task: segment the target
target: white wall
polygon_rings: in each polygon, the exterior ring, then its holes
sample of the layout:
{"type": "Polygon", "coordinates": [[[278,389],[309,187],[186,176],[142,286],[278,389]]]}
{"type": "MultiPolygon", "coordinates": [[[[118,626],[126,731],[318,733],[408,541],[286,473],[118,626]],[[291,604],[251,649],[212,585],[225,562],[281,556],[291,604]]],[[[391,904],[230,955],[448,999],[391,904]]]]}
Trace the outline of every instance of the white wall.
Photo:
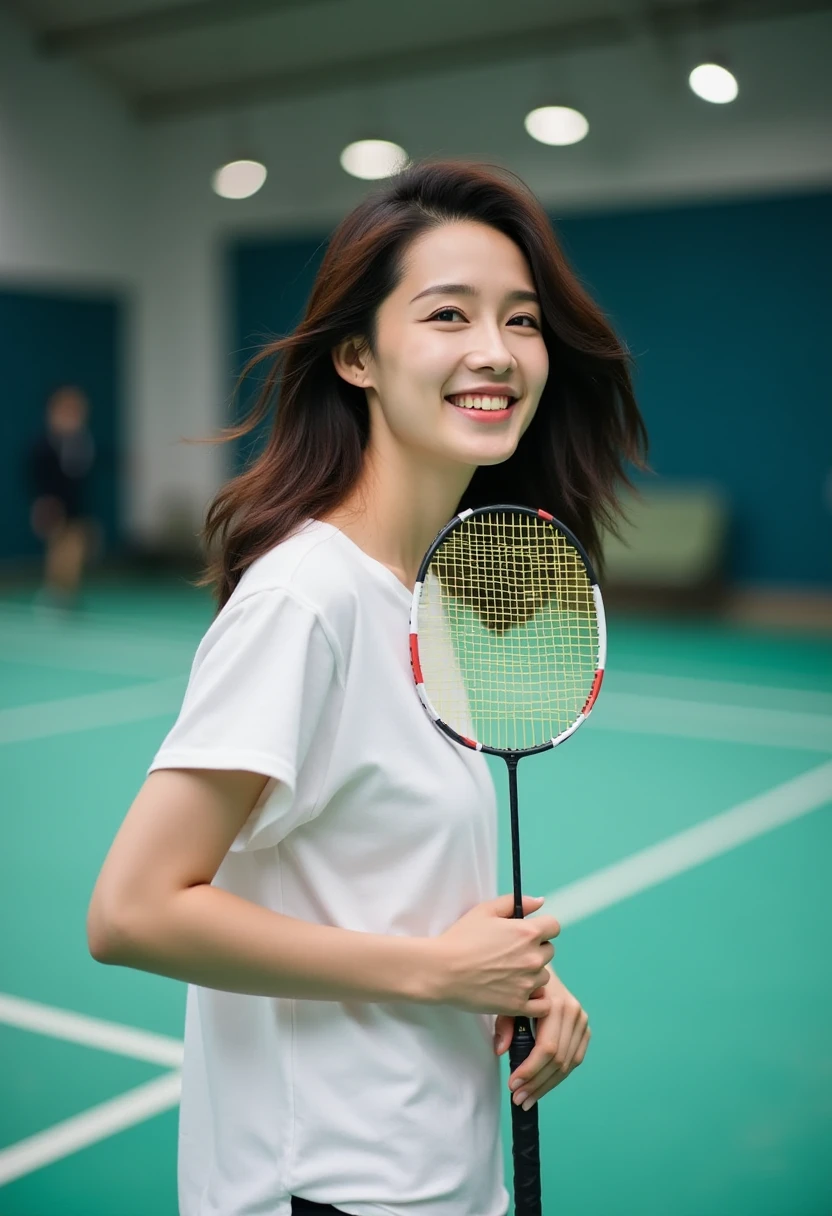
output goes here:
{"type": "Polygon", "coordinates": [[[133,284],[137,262],[135,219],[137,212],[136,136],[134,126],[112,98],[71,64],[42,60],[33,54],[29,39],[5,12],[0,9],[0,273],[4,281],[46,281],[122,287],[133,284]]]}
{"type": "Polygon", "coordinates": [[[832,109],[827,98],[823,30],[802,40],[800,62],[784,61],[782,22],[748,26],[734,59],[743,92],[733,107],[706,106],[685,88],[685,48],[660,54],[650,42],[572,56],[560,79],[551,83],[551,66],[519,65],[289,103],[259,106],[248,114],[247,144],[269,166],[269,181],[256,197],[236,203],[218,199],[209,189],[210,173],[235,151],[226,120],[213,115],[141,128],[131,123],[111,97],[70,65],[35,58],[19,29],[0,13],[0,277],[123,284],[135,293],[128,400],[131,474],[126,505],[130,528],[145,538],[162,531],[171,504],[188,505],[196,521],[224,473],[224,452],[215,448],[183,446],[181,436],[207,435],[226,419],[229,333],[222,278],[224,245],[233,234],[248,230],[327,232],[367,189],[341,172],[337,155],[346,142],[364,133],[387,134],[403,143],[411,155],[447,154],[501,161],[520,173],[547,206],[559,212],[798,189],[832,183],[832,109]],[[543,100],[544,87],[574,96],[590,116],[592,138],[570,149],[547,149],[533,143],[517,125],[524,111],[543,100]]]}

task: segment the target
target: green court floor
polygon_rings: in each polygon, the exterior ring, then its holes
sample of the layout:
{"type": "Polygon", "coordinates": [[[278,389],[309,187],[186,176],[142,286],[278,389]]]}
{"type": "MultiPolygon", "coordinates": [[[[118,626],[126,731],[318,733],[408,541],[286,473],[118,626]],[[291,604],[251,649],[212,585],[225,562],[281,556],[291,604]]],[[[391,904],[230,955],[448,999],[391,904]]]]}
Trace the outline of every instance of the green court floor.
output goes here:
{"type": "MultiPolygon", "coordinates": [[[[832,643],[829,639],[612,618],[607,680],[590,723],[559,750],[524,760],[519,769],[525,890],[543,895],[564,924],[554,965],[588,1010],[594,1037],[584,1066],[543,1101],[540,1112],[546,1216],[829,1216],[832,1209],[832,643]]],[[[83,918],[99,865],[160,741],[176,714],[195,647],[212,614],[207,597],[184,585],[136,585],[91,589],[80,612],[61,618],[41,611],[24,592],[0,599],[0,779],[3,837],[0,876],[0,1216],[175,1216],[176,1097],[185,990],[175,982],[96,964],[87,954],[83,918]]],[[[511,886],[506,815],[502,815],[501,890],[511,886]]],[[[505,764],[492,767],[504,813],[507,801],[505,764]]]]}

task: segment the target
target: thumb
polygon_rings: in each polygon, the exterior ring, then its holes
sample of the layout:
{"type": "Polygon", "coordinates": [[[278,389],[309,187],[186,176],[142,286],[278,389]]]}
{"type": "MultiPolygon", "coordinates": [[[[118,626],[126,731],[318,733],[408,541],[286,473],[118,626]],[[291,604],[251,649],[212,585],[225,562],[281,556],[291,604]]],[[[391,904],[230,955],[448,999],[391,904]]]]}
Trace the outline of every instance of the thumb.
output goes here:
{"type": "Polygon", "coordinates": [[[514,1018],[507,1015],[498,1015],[495,1022],[494,1039],[494,1050],[496,1055],[502,1055],[507,1051],[512,1041],[514,1030],[514,1018]]]}
{"type": "MultiPolygon", "coordinates": [[[[509,918],[514,917],[514,895],[506,894],[481,906],[490,914],[498,917],[509,918]]],[[[522,907],[524,916],[539,910],[545,901],[543,897],[535,897],[522,895],[522,907]]]]}

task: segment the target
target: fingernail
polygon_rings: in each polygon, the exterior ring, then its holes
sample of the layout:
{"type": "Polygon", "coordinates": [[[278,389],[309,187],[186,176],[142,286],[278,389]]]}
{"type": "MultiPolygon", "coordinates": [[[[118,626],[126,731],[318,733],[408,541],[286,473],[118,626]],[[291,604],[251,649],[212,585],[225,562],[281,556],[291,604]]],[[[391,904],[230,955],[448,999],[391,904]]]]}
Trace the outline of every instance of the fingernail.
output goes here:
{"type": "Polygon", "coordinates": [[[510,1081],[509,1086],[511,1090],[515,1090],[520,1087],[523,1083],[522,1078],[517,1077],[510,1081]]]}
{"type": "Polygon", "coordinates": [[[514,1104],[520,1106],[529,1097],[525,1090],[520,1092],[514,1095],[513,1100],[514,1104]]]}
{"type": "Polygon", "coordinates": [[[529,1111],[535,1104],[537,1100],[536,1098],[530,1098],[524,1102],[522,1108],[524,1112],[529,1111]]]}

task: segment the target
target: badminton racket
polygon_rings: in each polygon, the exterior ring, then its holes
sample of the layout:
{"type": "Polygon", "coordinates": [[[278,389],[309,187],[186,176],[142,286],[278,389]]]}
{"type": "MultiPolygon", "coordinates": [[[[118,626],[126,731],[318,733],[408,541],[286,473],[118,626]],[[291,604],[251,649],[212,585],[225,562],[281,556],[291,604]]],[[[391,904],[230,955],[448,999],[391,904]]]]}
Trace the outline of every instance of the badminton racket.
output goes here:
{"type": "MultiPolygon", "coordinates": [[[[606,636],[603,602],[591,564],[576,537],[549,513],[520,506],[498,505],[462,511],[441,530],[424,557],[413,592],[410,628],[411,665],[420,699],[436,726],[459,745],[504,758],[508,768],[515,918],[523,917],[517,782],[519,758],[548,750],[568,739],[588,717],[600,689],[605,664],[606,636]]],[[[537,1105],[526,1112],[512,1103],[515,1216],[542,1216],[537,1105]]],[[[509,1055],[512,1073],[529,1056],[535,1041],[531,1018],[518,1016],[509,1055]]]]}

